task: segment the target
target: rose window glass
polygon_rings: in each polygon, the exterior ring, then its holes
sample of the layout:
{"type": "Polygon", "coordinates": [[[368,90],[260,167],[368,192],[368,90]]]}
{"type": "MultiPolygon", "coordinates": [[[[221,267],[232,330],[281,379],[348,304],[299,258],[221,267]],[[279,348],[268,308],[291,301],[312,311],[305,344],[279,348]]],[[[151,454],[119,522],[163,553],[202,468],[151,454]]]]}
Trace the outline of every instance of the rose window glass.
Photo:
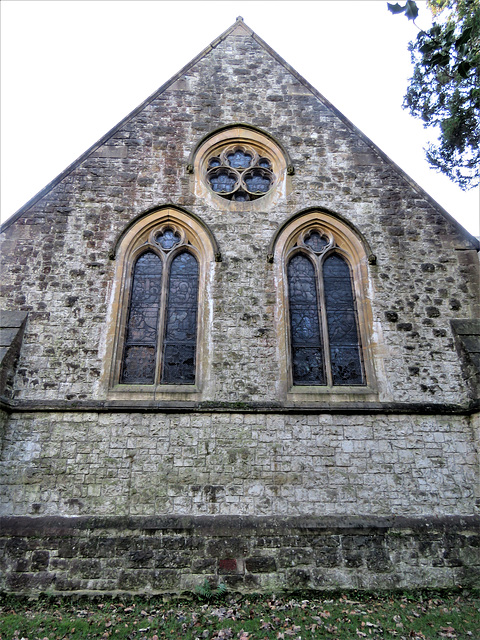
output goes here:
{"type": "Polygon", "coordinates": [[[206,174],[207,183],[213,191],[223,198],[233,201],[241,202],[254,200],[263,196],[271,190],[275,180],[275,176],[272,170],[272,163],[270,159],[260,154],[252,147],[244,145],[230,145],[218,151],[208,159],[206,174]]]}

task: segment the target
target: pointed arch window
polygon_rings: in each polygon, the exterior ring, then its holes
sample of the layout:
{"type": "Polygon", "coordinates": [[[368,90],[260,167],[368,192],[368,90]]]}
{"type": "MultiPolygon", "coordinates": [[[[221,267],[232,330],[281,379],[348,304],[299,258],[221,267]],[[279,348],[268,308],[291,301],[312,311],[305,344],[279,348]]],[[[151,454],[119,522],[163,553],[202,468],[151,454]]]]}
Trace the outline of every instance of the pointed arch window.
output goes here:
{"type": "Polygon", "coordinates": [[[296,215],[279,228],[272,241],[269,260],[273,262],[277,289],[276,326],[279,333],[279,360],[282,365],[280,387],[288,398],[296,402],[306,400],[316,393],[319,398],[329,394],[332,401],[348,400],[351,394],[360,394],[373,399],[377,393],[373,363],[374,349],[372,338],[372,316],[367,286],[368,280],[368,264],[374,258],[366,242],[353,228],[338,217],[323,211],[311,210],[296,215]]]}
{"type": "Polygon", "coordinates": [[[199,263],[191,251],[182,244],[179,234],[167,226],[155,238],[155,246],[141,253],[134,264],[124,351],[122,363],[121,382],[127,384],[154,384],[158,380],[160,384],[195,384],[195,376],[199,263]]]}
{"type": "Polygon", "coordinates": [[[205,294],[213,273],[213,264],[221,259],[215,239],[204,223],[194,215],[175,209],[166,208],[154,211],[138,219],[122,234],[115,252],[116,268],[111,308],[111,319],[107,342],[107,361],[111,363],[105,372],[110,397],[126,398],[131,394],[148,398],[152,394],[159,398],[169,399],[171,393],[177,398],[179,392],[188,393],[190,398],[204,388],[205,368],[209,353],[210,309],[205,294]]]}
{"type": "Polygon", "coordinates": [[[289,259],[287,268],[288,282],[292,375],[293,385],[361,385],[365,383],[355,301],[350,269],[347,260],[335,249],[333,241],[315,230],[300,238],[289,259]]]}

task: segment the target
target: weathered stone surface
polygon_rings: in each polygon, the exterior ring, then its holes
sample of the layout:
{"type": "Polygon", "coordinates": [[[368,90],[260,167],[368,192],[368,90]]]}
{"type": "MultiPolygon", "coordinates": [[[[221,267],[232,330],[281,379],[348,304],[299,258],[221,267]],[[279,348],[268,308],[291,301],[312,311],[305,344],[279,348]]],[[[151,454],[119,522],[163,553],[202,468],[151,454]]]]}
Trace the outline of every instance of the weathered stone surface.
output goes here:
{"type": "Polygon", "coordinates": [[[178,593],[186,589],[193,590],[207,577],[213,585],[223,581],[231,589],[246,592],[253,590],[270,590],[287,584],[290,589],[373,588],[401,588],[409,585],[434,584],[438,587],[473,586],[480,570],[480,517],[452,517],[438,518],[279,518],[238,517],[234,519],[214,517],[184,518],[158,517],[149,519],[149,534],[145,533],[146,518],[43,518],[39,519],[44,534],[40,539],[31,525],[35,518],[1,518],[0,525],[5,552],[0,588],[19,593],[46,591],[67,592],[90,590],[178,593]],[[178,541],[177,549],[189,547],[188,552],[162,550],[156,543],[161,532],[178,541]],[[109,556],[105,558],[104,545],[91,546],[87,543],[95,537],[103,541],[108,530],[110,543],[109,556]],[[232,530],[242,529],[249,551],[236,540],[231,541],[232,530]],[[61,544],[66,536],[76,547],[89,555],[72,557],[71,546],[61,544]],[[262,533],[267,530],[276,531],[268,541],[268,553],[262,533]],[[219,557],[218,551],[235,551],[236,555],[219,557]],[[197,538],[198,544],[186,543],[191,538],[197,538]],[[65,525],[60,534],[59,524],[65,525]]]}
{"type": "MultiPolygon", "coordinates": [[[[338,514],[407,515],[430,513],[469,514],[474,512],[476,461],[469,416],[349,415],[320,413],[311,415],[250,413],[131,414],[60,413],[44,412],[30,415],[12,414],[5,430],[0,482],[3,489],[0,512],[6,515],[85,515],[97,513],[113,516],[129,512],[144,515],[167,514],[334,515],[338,514]],[[201,489],[215,485],[225,487],[225,492],[213,503],[205,499],[209,493],[201,489]],[[248,454],[248,466],[243,455],[232,455],[239,447],[248,454]],[[199,483],[191,486],[192,477],[199,483]]],[[[178,550],[179,540],[166,535],[158,543],[167,549],[178,550]]],[[[235,556],[226,548],[217,549],[218,557],[235,556]]],[[[100,540],[88,540],[94,555],[100,540]]],[[[198,544],[193,538],[180,544],[198,544]]]]}
{"type": "MultiPolygon", "coordinates": [[[[0,310],[0,396],[11,397],[13,393],[14,378],[16,365],[19,357],[27,315],[25,312],[10,311],[0,310]]],[[[0,429],[0,437],[2,435],[0,429]]]]}
{"type": "Polygon", "coordinates": [[[3,588],[18,592],[57,590],[179,591],[221,574],[232,588],[270,590],[274,585],[316,589],[467,585],[478,579],[478,537],[464,523],[448,538],[449,515],[470,517],[480,507],[478,398],[480,357],[476,350],[479,308],[478,244],[333,107],[239,23],[233,32],[222,38],[111,133],[2,229],[2,328],[6,343],[19,330],[4,353],[7,372],[0,381],[1,408],[0,513],[21,518],[6,521],[2,566],[3,588]],[[168,204],[200,220],[216,242],[216,260],[204,265],[211,322],[205,323],[205,366],[198,400],[165,401],[136,389],[127,402],[114,397],[107,376],[112,335],[108,328],[116,317],[114,294],[123,281],[115,280],[119,242],[134,220],[168,204]],[[280,363],[289,337],[278,328],[289,309],[279,308],[277,271],[271,243],[290,218],[313,210],[330,213],[355,233],[365,250],[366,281],[356,294],[368,299],[369,362],[374,372],[374,390],[335,390],[285,402],[289,374],[280,363]],[[239,121],[263,129],[285,152],[288,161],[281,190],[247,204],[227,201],[209,192],[189,164],[204,136],[239,121]],[[392,514],[417,520],[395,530],[392,514]],[[420,519],[425,516],[448,518],[431,529],[420,519]]]}
{"type": "Polygon", "coordinates": [[[258,556],[256,557],[251,557],[246,559],[245,566],[247,571],[253,573],[270,573],[275,572],[277,568],[275,558],[273,557],[258,556]]]}

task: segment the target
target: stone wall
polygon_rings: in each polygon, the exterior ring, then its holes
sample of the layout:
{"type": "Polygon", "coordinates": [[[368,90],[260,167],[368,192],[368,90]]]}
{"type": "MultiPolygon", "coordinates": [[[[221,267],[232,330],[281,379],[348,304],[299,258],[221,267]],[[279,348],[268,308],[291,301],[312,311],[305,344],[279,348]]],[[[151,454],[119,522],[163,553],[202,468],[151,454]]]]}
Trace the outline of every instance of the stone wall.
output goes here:
{"type": "Polygon", "coordinates": [[[16,399],[76,401],[92,397],[103,398],[106,392],[100,381],[105,365],[105,347],[115,263],[110,257],[121,233],[132,220],[151,208],[168,204],[180,206],[200,217],[215,235],[224,261],[212,267],[213,320],[211,330],[211,358],[206,375],[204,400],[276,402],[280,374],[277,354],[278,336],[274,321],[276,294],[272,265],[267,262],[268,247],[277,228],[294,214],[310,207],[319,207],[343,216],[367,239],[378,263],[369,267],[365,290],[372,303],[372,340],[379,344],[374,365],[382,401],[465,403],[468,395],[450,327],[450,319],[473,317],[478,309],[478,263],[474,242],[415,185],[317,93],[243,29],[236,29],[111,133],[13,223],[4,227],[2,252],[4,309],[28,311],[29,315],[15,386],[16,399]],[[257,201],[246,211],[212,193],[198,195],[197,176],[186,172],[190,155],[205,133],[235,122],[251,123],[275,137],[289,153],[296,173],[288,178],[285,191],[257,201]]]}
{"type": "Polygon", "coordinates": [[[175,593],[192,591],[207,578],[212,584],[225,583],[230,591],[271,593],[284,590],[385,589],[428,586],[438,588],[477,586],[480,578],[480,517],[449,518],[244,518],[229,517],[74,518],[0,518],[2,551],[0,588],[15,593],[76,593],[80,592],[175,593]]]}
{"type": "Polygon", "coordinates": [[[2,309],[28,314],[16,371],[7,398],[0,399],[5,418],[1,454],[1,510],[6,538],[3,588],[17,592],[33,590],[182,591],[204,576],[223,576],[240,589],[355,587],[471,584],[477,568],[475,500],[479,498],[477,401],[464,376],[450,321],[477,317],[479,309],[478,243],[315,90],[241,23],[237,24],[101,140],[2,227],[2,309]],[[197,217],[215,238],[222,261],[206,264],[209,301],[208,341],[199,396],[194,402],[115,396],[107,379],[109,331],[118,317],[112,292],[122,281],[116,277],[116,246],[131,222],[167,206],[197,217]],[[330,390],[287,402],[278,382],[288,378],[278,351],[287,335],[276,320],[281,313],[275,275],[282,266],[268,258],[273,237],[291,218],[309,210],[342,219],[376,258],[366,265],[360,289],[368,302],[368,344],[375,384],[368,396],[354,389],[341,398],[330,390]],[[200,186],[202,176],[188,168],[197,145],[217,128],[240,123],[263,129],[286,152],[293,167],[272,194],[246,204],[231,202],[200,186]],[[242,537],[230,528],[229,521],[241,527],[242,537]],[[383,519],[416,516],[416,521],[383,519]],[[292,518],[312,518],[307,526],[292,518]]]}
{"type": "Polygon", "coordinates": [[[177,413],[33,413],[29,415],[12,414],[5,435],[1,466],[2,510],[3,515],[67,515],[92,514],[115,515],[201,514],[242,515],[355,515],[473,514],[475,506],[476,453],[470,418],[461,416],[324,414],[206,411],[177,413]]]}

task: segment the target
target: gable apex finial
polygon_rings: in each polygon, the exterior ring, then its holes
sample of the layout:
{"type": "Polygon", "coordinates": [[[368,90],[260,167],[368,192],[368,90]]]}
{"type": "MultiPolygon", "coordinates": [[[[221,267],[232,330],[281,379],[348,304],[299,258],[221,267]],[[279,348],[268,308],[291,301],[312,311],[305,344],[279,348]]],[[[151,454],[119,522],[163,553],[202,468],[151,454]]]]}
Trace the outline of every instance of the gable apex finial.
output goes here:
{"type": "Polygon", "coordinates": [[[237,15],[236,22],[242,22],[244,21],[242,16],[238,16],[237,15]]]}

